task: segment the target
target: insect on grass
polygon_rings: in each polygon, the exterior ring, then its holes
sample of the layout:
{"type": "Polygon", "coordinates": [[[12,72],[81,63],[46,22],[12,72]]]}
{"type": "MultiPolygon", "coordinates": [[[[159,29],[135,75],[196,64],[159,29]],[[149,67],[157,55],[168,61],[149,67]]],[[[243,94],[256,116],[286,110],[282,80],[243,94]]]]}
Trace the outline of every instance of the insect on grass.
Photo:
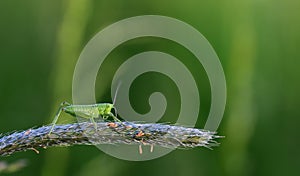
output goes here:
{"type": "Polygon", "coordinates": [[[95,128],[96,129],[97,129],[97,125],[94,119],[97,118],[101,118],[105,120],[109,119],[107,118],[112,118],[114,121],[121,122],[111,111],[114,109],[116,114],[116,109],[114,106],[114,102],[115,104],[116,97],[120,84],[119,84],[117,88],[116,93],[114,97],[113,103],[102,103],[86,105],[73,105],[67,102],[62,102],[52,122],[52,126],[48,134],[49,135],[50,135],[54,128],[56,124],[61,113],[62,112],[64,112],[73,116],[74,117],[79,117],[83,118],[88,119],[94,124],[95,128]]]}

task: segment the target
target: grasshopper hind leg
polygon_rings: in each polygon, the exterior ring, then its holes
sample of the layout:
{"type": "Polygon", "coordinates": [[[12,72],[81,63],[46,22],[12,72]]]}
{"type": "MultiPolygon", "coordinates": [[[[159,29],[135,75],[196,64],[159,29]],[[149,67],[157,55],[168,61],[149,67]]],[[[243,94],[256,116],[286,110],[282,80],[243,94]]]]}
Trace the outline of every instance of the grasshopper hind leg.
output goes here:
{"type": "Polygon", "coordinates": [[[94,125],[95,130],[97,131],[97,124],[94,119],[95,118],[90,118],[91,123],[95,124],[94,125]]]}
{"type": "Polygon", "coordinates": [[[52,124],[52,126],[48,134],[49,135],[50,135],[54,128],[56,123],[57,123],[57,121],[60,115],[63,110],[64,107],[72,105],[70,103],[66,102],[62,102],[60,105],[60,106],[51,124],[52,124]]]}

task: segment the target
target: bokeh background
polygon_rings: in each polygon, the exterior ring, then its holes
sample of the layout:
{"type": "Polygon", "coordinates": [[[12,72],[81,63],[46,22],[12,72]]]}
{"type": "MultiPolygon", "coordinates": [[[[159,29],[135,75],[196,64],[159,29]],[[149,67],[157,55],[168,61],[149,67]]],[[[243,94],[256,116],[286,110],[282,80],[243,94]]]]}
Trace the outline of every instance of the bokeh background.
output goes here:
{"type": "MultiPolygon", "coordinates": [[[[207,149],[177,150],[163,157],[151,161],[135,162],[120,160],[105,154],[93,146],[78,146],[67,148],[52,148],[40,151],[39,155],[30,151],[3,158],[0,160],[11,163],[20,159],[27,159],[28,166],[17,172],[8,175],[28,175],[55,176],[72,175],[78,176],[101,175],[224,175],[232,176],[249,175],[299,175],[299,132],[300,114],[299,110],[300,70],[299,48],[300,44],[300,0],[228,0],[197,1],[187,0],[160,1],[156,0],[148,1],[129,0],[125,1],[107,0],[54,0],[50,1],[30,0],[25,1],[11,0],[0,0],[0,133],[25,129],[50,123],[60,102],[66,100],[72,102],[72,78],[75,65],[81,51],[85,45],[95,34],[106,26],[122,19],[133,16],[151,14],[170,16],[186,22],[193,26],[203,34],[215,49],[223,66],[227,81],[228,95],[226,111],[218,132],[227,138],[219,140],[221,146],[212,151],[207,149]]],[[[194,56],[181,46],[170,41],[154,38],[143,38],[126,42],[114,50],[99,71],[97,82],[97,101],[102,102],[111,102],[110,93],[111,79],[118,66],[129,57],[137,53],[149,50],[157,50],[169,53],[177,57],[188,66],[200,86],[201,110],[196,127],[203,128],[210,106],[210,88],[207,77],[201,65],[196,63],[194,56]]],[[[162,91],[168,100],[167,110],[160,122],[175,122],[179,111],[180,101],[177,88],[169,78],[157,73],[148,73],[139,77],[132,85],[130,92],[132,105],[139,113],[145,113],[150,109],[147,100],[152,91],[162,91]]],[[[70,122],[75,119],[64,115],[60,123],[70,122]]]]}

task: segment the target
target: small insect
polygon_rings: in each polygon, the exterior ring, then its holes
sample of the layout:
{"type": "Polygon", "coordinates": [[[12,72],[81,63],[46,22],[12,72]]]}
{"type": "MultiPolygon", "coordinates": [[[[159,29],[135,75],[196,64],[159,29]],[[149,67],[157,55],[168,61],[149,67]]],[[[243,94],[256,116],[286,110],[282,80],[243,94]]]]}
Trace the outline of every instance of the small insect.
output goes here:
{"type": "Polygon", "coordinates": [[[49,134],[50,135],[53,130],[55,125],[57,121],[59,116],[60,116],[61,112],[64,112],[69,114],[75,117],[77,116],[82,118],[89,119],[95,126],[96,129],[97,127],[97,125],[94,119],[97,118],[102,118],[105,120],[107,120],[109,118],[113,118],[113,120],[120,122],[121,122],[111,111],[114,107],[114,105],[110,103],[103,103],[88,105],[73,105],[66,102],[63,102],[58,110],[52,123],[52,126],[50,131],[49,134]]]}
{"type": "Polygon", "coordinates": [[[67,102],[62,102],[52,122],[52,126],[48,134],[49,136],[53,130],[58,119],[62,111],[63,112],[67,113],[75,117],[79,117],[83,118],[88,119],[94,124],[95,128],[96,129],[97,129],[97,125],[94,119],[97,118],[102,118],[106,120],[111,117],[114,121],[122,122],[111,112],[114,108],[116,113],[116,111],[114,105],[116,98],[116,97],[120,83],[117,88],[113,103],[102,103],[87,105],[73,105],[67,102]]]}

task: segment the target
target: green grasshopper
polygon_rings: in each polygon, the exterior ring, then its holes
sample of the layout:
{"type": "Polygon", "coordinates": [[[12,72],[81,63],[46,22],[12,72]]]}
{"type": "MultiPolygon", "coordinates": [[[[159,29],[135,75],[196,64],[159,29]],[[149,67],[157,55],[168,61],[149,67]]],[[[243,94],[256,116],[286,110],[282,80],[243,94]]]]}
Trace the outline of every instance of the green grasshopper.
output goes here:
{"type": "Polygon", "coordinates": [[[50,131],[49,134],[50,135],[53,130],[56,123],[62,111],[63,112],[67,113],[75,117],[81,117],[86,119],[90,119],[92,123],[94,123],[96,129],[97,125],[94,119],[102,117],[105,121],[106,120],[110,117],[111,117],[116,121],[121,122],[111,111],[113,108],[114,110],[114,105],[110,103],[103,103],[87,105],[73,105],[69,103],[65,102],[64,102],[62,103],[61,103],[60,107],[57,112],[53,121],[52,122],[52,126],[50,131]]]}
{"type": "Polygon", "coordinates": [[[94,119],[96,118],[100,118],[100,117],[106,120],[111,117],[114,121],[121,122],[110,110],[115,109],[115,113],[117,114],[114,105],[116,98],[116,97],[120,83],[117,88],[113,103],[102,103],[86,105],[73,105],[69,103],[65,102],[61,103],[61,104],[52,122],[52,126],[48,135],[50,135],[54,128],[61,113],[62,112],[68,113],[74,117],[79,117],[83,118],[88,119],[94,124],[95,128],[96,129],[97,129],[97,125],[94,119]]]}

